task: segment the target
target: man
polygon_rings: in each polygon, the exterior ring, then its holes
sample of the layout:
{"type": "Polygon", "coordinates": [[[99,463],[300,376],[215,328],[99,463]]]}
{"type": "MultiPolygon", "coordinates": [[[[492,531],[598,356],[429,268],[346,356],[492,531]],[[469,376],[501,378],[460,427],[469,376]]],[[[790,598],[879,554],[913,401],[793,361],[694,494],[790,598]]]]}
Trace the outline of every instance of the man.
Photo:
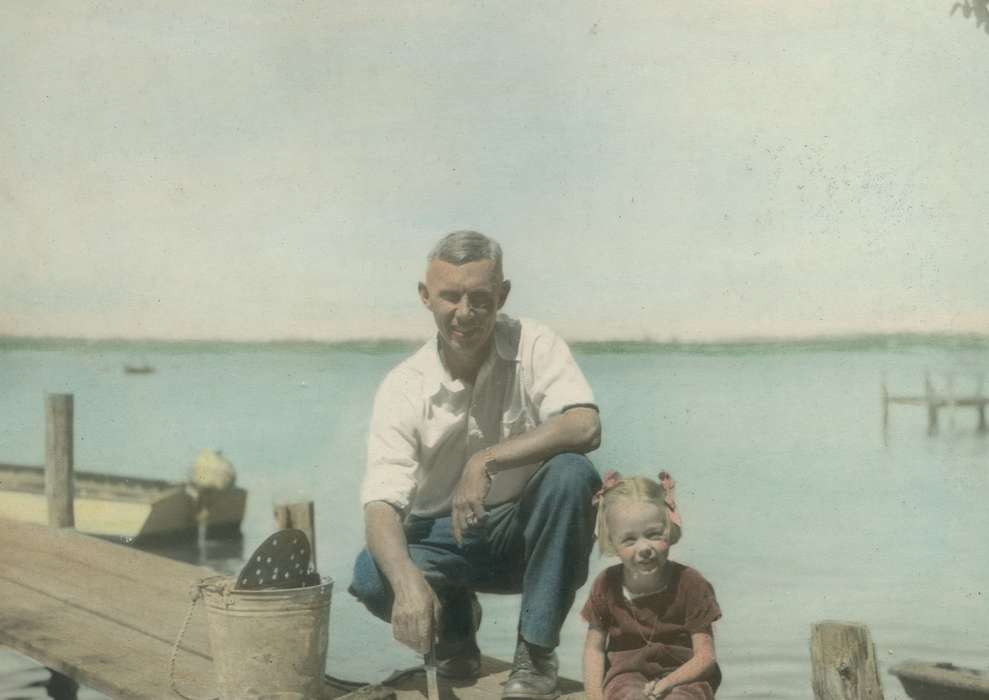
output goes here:
{"type": "Polygon", "coordinates": [[[439,673],[451,677],[475,677],[481,668],[475,636],[481,613],[474,591],[522,593],[517,649],[503,697],[549,700],[558,696],[555,646],[577,589],[585,582],[595,520],[591,498],[601,484],[596,471],[584,454],[599,447],[600,423],[592,392],[563,340],[541,325],[499,314],[512,286],[503,276],[500,245],[480,233],[459,230],[444,237],[429,254],[425,281],[418,286],[420,300],[433,314],[438,336],[388,373],[376,395],[371,423],[366,472],[362,488],[367,546],[357,559],[351,591],[375,615],[392,623],[395,639],[424,654],[434,641],[439,673]]]}

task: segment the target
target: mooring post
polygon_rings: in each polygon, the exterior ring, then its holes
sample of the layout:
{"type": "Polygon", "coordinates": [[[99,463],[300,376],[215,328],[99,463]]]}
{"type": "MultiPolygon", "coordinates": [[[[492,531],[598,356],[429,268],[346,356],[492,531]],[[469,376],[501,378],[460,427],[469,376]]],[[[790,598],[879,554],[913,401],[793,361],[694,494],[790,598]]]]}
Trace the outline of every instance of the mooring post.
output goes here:
{"type": "Polygon", "coordinates": [[[306,501],[287,504],[275,504],[274,515],[277,527],[281,529],[295,528],[305,533],[310,543],[312,564],[314,569],[318,571],[316,560],[316,551],[314,505],[313,501],[306,501]]]}
{"type": "Polygon", "coordinates": [[[882,410],[882,428],[884,445],[888,444],[889,407],[889,396],[885,378],[885,374],[882,379],[881,386],[882,410]]]}
{"type": "Polygon", "coordinates": [[[983,433],[987,432],[986,413],[986,401],[983,397],[984,381],[984,375],[980,372],[977,376],[976,398],[978,402],[977,406],[978,416],[978,431],[983,433]]]}
{"type": "Polygon", "coordinates": [[[73,430],[73,394],[49,394],[46,398],[46,438],[45,489],[48,511],[48,523],[50,527],[69,528],[74,527],[73,430]]]}
{"type": "Polygon", "coordinates": [[[937,398],[929,374],[925,372],[925,396],[928,412],[928,434],[933,435],[937,433],[938,429],[938,413],[937,398]]]}
{"type": "Polygon", "coordinates": [[[948,373],[946,381],[947,405],[949,411],[948,415],[949,431],[953,432],[955,428],[955,415],[957,404],[957,400],[955,396],[954,373],[948,373]]]}
{"type": "Polygon", "coordinates": [[[825,621],[813,625],[811,638],[812,678],[813,691],[816,700],[883,700],[883,695],[878,673],[874,647],[867,626],[856,623],[825,621]]]}

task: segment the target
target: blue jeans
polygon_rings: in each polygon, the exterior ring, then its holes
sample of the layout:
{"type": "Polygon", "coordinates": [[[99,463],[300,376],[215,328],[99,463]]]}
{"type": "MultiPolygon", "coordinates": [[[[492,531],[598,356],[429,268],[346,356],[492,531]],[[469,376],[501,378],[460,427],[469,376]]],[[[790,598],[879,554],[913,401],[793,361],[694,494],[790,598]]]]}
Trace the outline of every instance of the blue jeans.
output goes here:
{"type": "MultiPolygon", "coordinates": [[[[596,508],[590,501],[602,482],[592,463],[582,454],[564,453],[551,458],[530,478],[518,500],[489,508],[485,526],[467,530],[462,546],[454,542],[450,516],[426,518],[411,516],[405,525],[410,557],[434,589],[443,606],[443,627],[440,636],[443,647],[452,647],[473,637],[471,601],[475,592],[523,594],[518,632],[529,643],[554,649],[559,643],[559,631],[572,605],[577,589],[587,580],[589,555],[592,546],[596,508]]],[[[389,622],[394,597],[389,584],[366,549],[357,556],[350,591],[378,618],[389,622]]]]}

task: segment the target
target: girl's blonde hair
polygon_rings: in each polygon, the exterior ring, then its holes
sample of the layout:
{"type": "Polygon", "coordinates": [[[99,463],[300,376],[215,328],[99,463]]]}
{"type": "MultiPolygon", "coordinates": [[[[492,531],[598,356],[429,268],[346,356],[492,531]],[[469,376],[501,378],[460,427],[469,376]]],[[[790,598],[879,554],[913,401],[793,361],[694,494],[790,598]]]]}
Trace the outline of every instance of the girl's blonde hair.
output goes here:
{"type": "Polygon", "coordinates": [[[668,490],[662,485],[646,477],[637,477],[623,478],[617,475],[609,482],[610,474],[605,476],[605,484],[599,494],[597,520],[597,535],[600,552],[604,555],[615,555],[617,552],[611,540],[606,514],[611,506],[621,499],[626,499],[638,502],[650,503],[656,506],[662,514],[667,533],[667,541],[671,547],[681,539],[682,531],[678,516],[673,515],[672,487],[668,490]]]}

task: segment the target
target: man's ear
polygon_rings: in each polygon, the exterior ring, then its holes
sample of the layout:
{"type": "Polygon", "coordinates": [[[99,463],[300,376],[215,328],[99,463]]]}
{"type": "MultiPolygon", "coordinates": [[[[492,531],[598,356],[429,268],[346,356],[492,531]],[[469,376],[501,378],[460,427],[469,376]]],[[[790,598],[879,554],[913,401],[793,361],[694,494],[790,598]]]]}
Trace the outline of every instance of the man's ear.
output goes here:
{"type": "Polygon", "coordinates": [[[505,280],[501,282],[500,295],[497,308],[500,310],[504,305],[508,297],[511,290],[511,284],[510,280],[505,280]]]}
{"type": "Polygon", "coordinates": [[[418,282],[418,293],[421,301],[423,305],[429,308],[429,292],[427,286],[422,282],[418,282]]]}

